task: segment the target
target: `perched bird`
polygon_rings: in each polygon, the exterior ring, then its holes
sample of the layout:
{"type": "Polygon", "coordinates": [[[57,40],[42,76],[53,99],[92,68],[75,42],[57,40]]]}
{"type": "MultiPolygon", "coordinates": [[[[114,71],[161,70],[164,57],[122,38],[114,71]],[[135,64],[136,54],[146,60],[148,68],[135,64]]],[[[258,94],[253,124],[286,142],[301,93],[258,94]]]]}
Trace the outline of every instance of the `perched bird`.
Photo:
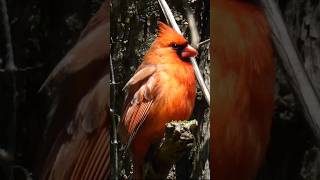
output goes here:
{"type": "Polygon", "coordinates": [[[263,160],[267,147],[270,135],[270,130],[272,122],[275,73],[275,66],[273,58],[273,50],[270,31],[262,8],[257,5],[245,0],[213,0],[211,12],[212,13],[211,24],[211,33],[214,37],[211,52],[214,58],[212,79],[213,91],[213,103],[211,115],[211,175],[213,179],[220,180],[251,180],[255,178],[263,160]]]}
{"type": "Polygon", "coordinates": [[[143,169],[144,161],[150,145],[160,141],[164,134],[165,124],[173,120],[185,120],[189,118],[192,113],[195,101],[196,91],[196,83],[193,68],[188,58],[197,55],[197,51],[189,45],[185,38],[174,30],[163,23],[159,22],[159,34],[145,55],[142,63],[138,68],[135,73],[125,86],[126,94],[124,105],[124,109],[119,126],[120,135],[123,142],[129,147],[130,146],[133,157],[134,165],[134,178],[141,179],[143,175],[143,169]]]}
{"type": "Polygon", "coordinates": [[[46,88],[51,93],[53,100],[48,117],[50,121],[46,131],[46,142],[48,145],[47,153],[42,158],[46,160],[39,163],[39,179],[64,180],[94,179],[96,180],[109,178],[110,172],[110,165],[109,142],[110,138],[109,131],[109,118],[108,99],[109,97],[107,81],[108,77],[107,70],[108,54],[110,50],[108,45],[109,37],[109,19],[107,11],[107,2],[105,2],[83,31],[78,41],[75,45],[59,63],[51,73],[43,85],[41,89],[46,88]]]}

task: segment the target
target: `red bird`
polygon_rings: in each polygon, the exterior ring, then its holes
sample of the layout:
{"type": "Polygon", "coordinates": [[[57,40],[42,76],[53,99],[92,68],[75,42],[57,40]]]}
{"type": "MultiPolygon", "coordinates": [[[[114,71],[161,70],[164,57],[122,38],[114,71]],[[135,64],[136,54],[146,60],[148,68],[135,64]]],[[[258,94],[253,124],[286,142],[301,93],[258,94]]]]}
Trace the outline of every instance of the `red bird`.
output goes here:
{"type": "Polygon", "coordinates": [[[271,39],[271,34],[262,8],[243,0],[216,0],[212,4],[212,10],[211,27],[214,38],[212,50],[212,54],[214,58],[213,67],[213,96],[211,136],[211,175],[213,179],[220,180],[251,180],[255,178],[266,151],[270,135],[270,130],[272,121],[273,107],[273,98],[275,75],[275,67],[273,59],[273,49],[271,39]]]}
{"type": "Polygon", "coordinates": [[[79,40],[55,68],[50,75],[42,87],[47,87],[50,91],[54,100],[53,100],[49,115],[50,123],[46,132],[47,137],[46,142],[49,147],[49,154],[42,158],[46,161],[39,163],[40,173],[38,179],[53,180],[74,180],[85,179],[104,180],[110,176],[110,156],[109,152],[110,148],[109,119],[108,99],[107,72],[107,67],[109,48],[109,43],[105,37],[109,35],[109,13],[107,13],[108,2],[105,2],[97,13],[90,21],[82,33],[79,40]]]}
{"type": "Polygon", "coordinates": [[[192,113],[195,101],[196,91],[196,83],[193,68],[188,58],[197,55],[197,51],[189,45],[186,39],[175,31],[163,23],[159,23],[159,34],[144,57],[144,61],[138,68],[134,75],[127,83],[124,88],[127,93],[124,105],[124,110],[120,124],[120,134],[127,147],[130,146],[133,154],[134,168],[134,176],[137,180],[142,178],[144,160],[150,145],[160,141],[164,134],[165,124],[173,120],[185,120],[189,118],[192,113]]]}

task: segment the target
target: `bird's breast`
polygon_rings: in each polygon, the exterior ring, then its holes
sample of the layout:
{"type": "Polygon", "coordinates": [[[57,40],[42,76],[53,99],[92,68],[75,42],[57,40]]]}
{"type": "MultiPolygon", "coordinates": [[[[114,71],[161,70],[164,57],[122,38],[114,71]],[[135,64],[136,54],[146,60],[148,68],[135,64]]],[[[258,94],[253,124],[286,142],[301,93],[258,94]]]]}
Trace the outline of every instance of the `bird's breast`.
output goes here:
{"type": "Polygon", "coordinates": [[[159,78],[159,89],[148,116],[144,126],[142,127],[146,137],[151,138],[153,142],[160,140],[163,136],[165,124],[174,120],[188,120],[192,113],[194,106],[196,92],[196,88],[195,79],[193,71],[192,66],[185,66],[173,65],[165,68],[161,71],[156,73],[159,78]]]}
{"type": "Polygon", "coordinates": [[[172,116],[173,120],[183,120],[188,119],[192,112],[194,104],[196,91],[196,86],[194,73],[191,64],[181,65],[170,65],[166,70],[159,72],[161,86],[160,90],[159,99],[159,110],[166,112],[168,116],[172,116]],[[166,104],[166,106],[160,105],[162,104],[166,104]]]}

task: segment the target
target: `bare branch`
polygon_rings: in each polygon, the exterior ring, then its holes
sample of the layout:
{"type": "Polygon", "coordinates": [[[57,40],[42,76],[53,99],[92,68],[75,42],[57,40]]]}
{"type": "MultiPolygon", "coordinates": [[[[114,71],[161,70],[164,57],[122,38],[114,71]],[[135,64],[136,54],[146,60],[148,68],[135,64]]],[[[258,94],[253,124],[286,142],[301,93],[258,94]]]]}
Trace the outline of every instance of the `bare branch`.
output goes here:
{"type": "Polygon", "coordinates": [[[268,20],[273,32],[273,40],[276,47],[279,55],[281,58],[281,62],[286,72],[289,77],[289,81],[294,88],[295,92],[298,96],[299,100],[302,105],[309,124],[313,131],[319,146],[320,144],[320,105],[319,100],[311,83],[300,60],[294,45],[289,35],[286,27],[278,7],[273,0],[261,0],[261,1],[265,8],[265,10],[268,20]]]}
{"type": "Polygon", "coordinates": [[[117,180],[118,178],[119,171],[118,158],[118,145],[117,128],[117,121],[115,113],[115,96],[116,98],[115,89],[115,85],[116,85],[114,73],[114,69],[112,59],[110,54],[109,58],[110,64],[111,79],[110,86],[112,89],[113,94],[112,94],[111,98],[112,98],[110,107],[112,126],[112,138],[111,142],[113,155],[113,179],[117,180]]]}
{"type": "Polygon", "coordinates": [[[11,71],[16,71],[17,69],[14,62],[14,57],[12,43],[11,36],[9,19],[7,9],[7,5],[5,0],[2,0],[0,1],[1,5],[1,10],[2,20],[3,24],[2,24],[4,31],[4,36],[6,45],[7,59],[5,67],[6,70],[11,71]]]}
{"type": "MultiPolygon", "coordinates": [[[[206,100],[209,106],[210,106],[210,94],[208,88],[207,88],[202,76],[195,58],[191,57],[193,58],[190,58],[192,64],[195,72],[195,74],[201,89],[204,94],[206,100]]],[[[158,1],[165,16],[167,20],[175,30],[176,31],[180,34],[182,34],[180,29],[177,24],[171,11],[168,5],[165,0],[158,0],[158,1]]]]}
{"type": "Polygon", "coordinates": [[[191,11],[190,8],[186,2],[185,1],[186,11],[187,19],[191,34],[191,45],[194,47],[198,48],[198,45],[200,40],[199,31],[198,33],[196,22],[194,16],[191,11]]]}
{"type": "Polygon", "coordinates": [[[199,47],[208,43],[210,43],[210,39],[206,39],[208,40],[205,40],[201,42],[197,45],[199,47]]]}

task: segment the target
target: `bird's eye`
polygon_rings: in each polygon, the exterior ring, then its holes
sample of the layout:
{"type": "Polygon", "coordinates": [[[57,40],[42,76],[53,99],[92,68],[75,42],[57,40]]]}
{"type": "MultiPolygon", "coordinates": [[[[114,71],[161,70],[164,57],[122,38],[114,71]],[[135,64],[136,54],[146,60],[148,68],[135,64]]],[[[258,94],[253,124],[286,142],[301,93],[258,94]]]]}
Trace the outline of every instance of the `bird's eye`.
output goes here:
{"type": "Polygon", "coordinates": [[[171,47],[176,50],[179,51],[183,50],[187,45],[187,43],[185,44],[180,45],[179,43],[179,45],[175,43],[174,43],[170,45],[172,46],[171,47]]]}
{"type": "Polygon", "coordinates": [[[175,44],[173,44],[170,46],[174,49],[178,49],[178,45],[174,43],[175,44]]]}

